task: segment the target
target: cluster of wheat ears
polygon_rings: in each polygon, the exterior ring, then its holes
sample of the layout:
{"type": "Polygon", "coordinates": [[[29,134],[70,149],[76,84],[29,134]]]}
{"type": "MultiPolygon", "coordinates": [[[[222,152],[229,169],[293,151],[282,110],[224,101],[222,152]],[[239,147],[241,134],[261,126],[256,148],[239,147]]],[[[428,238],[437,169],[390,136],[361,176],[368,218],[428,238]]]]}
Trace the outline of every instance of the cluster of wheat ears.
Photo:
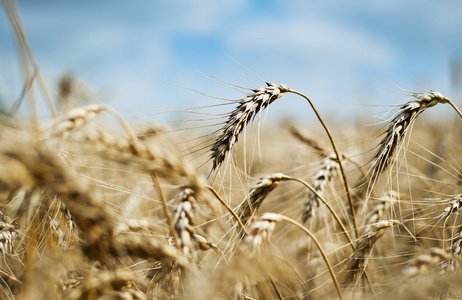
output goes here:
{"type": "Polygon", "coordinates": [[[410,93],[406,103],[396,108],[383,127],[380,143],[375,145],[362,125],[338,127],[335,139],[309,96],[283,85],[270,83],[247,91],[244,98],[230,102],[235,109],[223,115],[224,121],[211,137],[194,139],[195,147],[188,147],[180,134],[171,134],[167,128],[151,125],[135,129],[114,109],[105,104],[68,108],[68,100],[72,95],[72,81],[62,80],[56,103],[64,104],[58,114],[52,101],[47,101],[52,122],[38,122],[30,87],[36,82],[42,87],[44,98],[49,98],[14,10],[3,1],[23,51],[24,65],[30,68],[22,95],[28,100],[29,118],[20,116],[19,104],[1,114],[0,125],[0,294],[2,299],[356,299],[455,299],[462,296],[460,269],[462,234],[462,224],[458,213],[462,203],[459,157],[462,115],[453,102],[438,92],[410,93]],[[308,134],[304,125],[292,125],[279,128],[257,124],[262,133],[247,130],[274,101],[284,101],[289,93],[306,99],[320,127],[308,134]],[[438,104],[448,104],[455,110],[453,121],[415,122],[420,113],[438,104]],[[187,153],[198,152],[208,154],[208,160],[200,169],[187,153]],[[106,112],[121,125],[118,131],[101,116],[106,112]],[[259,145],[260,159],[255,159],[255,149],[250,142],[256,140],[259,145]]]}

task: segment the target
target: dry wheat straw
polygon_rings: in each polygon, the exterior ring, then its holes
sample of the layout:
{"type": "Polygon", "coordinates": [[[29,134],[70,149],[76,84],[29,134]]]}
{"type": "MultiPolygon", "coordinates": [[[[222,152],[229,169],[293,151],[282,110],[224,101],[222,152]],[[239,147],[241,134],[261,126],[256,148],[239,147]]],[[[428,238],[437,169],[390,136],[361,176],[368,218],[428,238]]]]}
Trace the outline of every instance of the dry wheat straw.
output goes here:
{"type": "Polygon", "coordinates": [[[283,93],[287,90],[287,87],[270,83],[266,83],[268,87],[262,87],[257,89],[253,89],[251,94],[240,100],[238,105],[230,114],[223,128],[221,129],[222,133],[218,136],[211,149],[212,153],[211,158],[213,162],[212,171],[216,170],[224,161],[228,153],[232,151],[236,144],[240,134],[248,124],[249,122],[253,120],[258,113],[270,105],[274,101],[281,97],[283,93]]]}

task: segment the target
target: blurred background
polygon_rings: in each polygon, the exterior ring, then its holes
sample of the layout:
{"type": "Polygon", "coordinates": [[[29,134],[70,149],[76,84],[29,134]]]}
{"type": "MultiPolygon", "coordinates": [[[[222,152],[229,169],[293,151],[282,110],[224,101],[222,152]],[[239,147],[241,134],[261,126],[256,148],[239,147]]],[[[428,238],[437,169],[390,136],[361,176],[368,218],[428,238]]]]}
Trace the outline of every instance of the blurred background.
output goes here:
{"type": "MultiPolygon", "coordinates": [[[[307,94],[326,118],[343,121],[365,116],[378,117],[389,108],[383,105],[396,105],[407,98],[396,85],[410,91],[420,91],[427,86],[441,92],[458,104],[461,90],[462,26],[462,2],[454,0],[440,1],[412,0],[305,1],[287,0],[259,1],[241,0],[219,1],[213,0],[127,1],[50,1],[18,0],[17,5],[24,31],[38,67],[54,99],[59,90],[59,83],[63,76],[71,76],[87,89],[84,96],[94,102],[106,102],[132,120],[166,120],[184,117],[164,111],[217,104],[219,100],[192,91],[187,88],[218,97],[237,99],[244,95],[219,80],[250,88],[263,84],[252,73],[266,81],[281,83],[307,94]]],[[[3,6],[0,12],[0,95],[2,103],[10,105],[19,98],[24,84],[17,45],[13,29],[3,6]]],[[[297,120],[312,118],[307,104],[297,97],[275,103],[268,114],[275,118],[297,120]]]]}

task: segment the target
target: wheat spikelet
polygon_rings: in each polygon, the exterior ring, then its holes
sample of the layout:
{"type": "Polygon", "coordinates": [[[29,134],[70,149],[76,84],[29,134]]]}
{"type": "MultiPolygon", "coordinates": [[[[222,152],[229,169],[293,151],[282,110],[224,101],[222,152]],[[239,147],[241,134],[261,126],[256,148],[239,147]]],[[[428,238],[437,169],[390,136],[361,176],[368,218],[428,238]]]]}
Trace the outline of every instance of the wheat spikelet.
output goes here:
{"type": "Polygon", "coordinates": [[[384,234],[386,229],[392,226],[398,222],[394,221],[390,221],[380,221],[374,224],[370,230],[365,233],[359,238],[358,245],[355,251],[349,261],[347,268],[350,274],[345,283],[348,283],[357,279],[359,274],[360,277],[365,269],[366,260],[375,244],[384,234]]]}
{"type": "MultiPolygon", "coordinates": [[[[311,185],[314,188],[318,194],[322,195],[323,191],[328,183],[330,182],[335,172],[339,170],[339,165],[335,154],[331,154],[323,160],[321,168],[313,175],[311,185]]],[[[305,222],[312,217],[313,211],[313,206],[319,207],[319,202],[318,197],[313,192],[309,191],[308,195],[308,199],[304,202],[304,208],[302,214],[302,218],[303,222],[305,222]]]]}
{"type": "Polygon", "coordinates": [[[211,158],[213,162],[212,172],[218,168],[223,162],[228,153],[232,151],[236,144],[240,134],[251,120],[262,110],[269,106],[274,101],[281,97],[284,92],[288,91],[287,87],[283,85],[277,85],[273,83],[267,83],[267,87],[253,89],[251,94],[240,100],[238,105],[230,114],[223,128],[221,129],[222,133],[218,136],[211,149],[211,158]]]}
{"type": "Polygon", "coordinates": [[[111,234],[113,228],[110,219],[105,210],[98,201],[96,201],[91,193],[68,169],[68,168],[61,163],[59,158],[46,150],[28,145],[23,145],[23,148],[17,148],[13,151],[9,150],[5,150],[2,154],[25,166],[31,177],[35,179],[35,185],[41,187],[49,187],[67,207],[75,220],[78,227],[85,233],[87,243],[97,246],[105,234],[111,234]]]}
{"type": "Polygon", "coordinates": [[[450,217],[453,213],[457,213],[459,210],[462,204],[462,195],[457,195],[453,197],[451,202],[449,204],[438,217],[439,219],[446,218],[446,219],[450,217]]]}
{"type": "Polygon", "coordinates": [[[303,143],[307,145],[311,148],[315,150],[317,154],[323,157],[326,157],[327,150],[323,147],[320,146],[316,140],[307,136],[294,126],[290,126],[289,128],[289,132],[298,140],[303,143]]]}
{"type": "Polygon", "coordinates": [[[451,244],[450,249],[453,254],[459,256],[459,258],[462,254],[462,247],[461,249],[462,243],[462,226],[459,226],[459,228],[457,232],[452,236],[451,240],[451,244]]]}
{"type": "Polygon", "coordinates": [[[269,213],[264,213],[260,218],[260,220],[255,222],[251,224],[248,230],[249,234],[245,237],[243,241],[243,245],[248,249],[252,250],[259,249],[264,243],[268,242],[269,239],[276,226],[276,222],[282,221],[279,214],[269,213]]]}
{"type": "Polygon", "coordinates": [[[91,131],[74,137],[74,141],[84,148],[91,145],[91,150],[101,155],[102,158],[112,160],[127,165],[135,166],[144,171],[150,172],[154,172],[163,178],[172,182],[192,189],[198,198],[205,201],[208,205],[207,197],[201,197],[205,185],[205,179],[197,173],[195,169],[192,165],[185,161],[183,157],[173,152],[163,151],[162,146],[154,143],[147,146],[144,142],[135,143],[131,138],[119,137],[115,137],[107,132],[99,131],[91,131]]]}
{"type": "Polygon", "coordinates": [[[174,211],[174,217],[173,221],[176,234],[181,248],[185,257],[190,257],[192,253],[191,252],[191,239],[194,237],[193,222],[194,211],[196,207],[196,201],[194,198],[194,193],[191,189],[187,188],[180,192],[177,196],[179,203],[175,206],[174,211]]]}
{"type": "Polygon", "coordinates": [[[59,136],[64,137],[69,136],[70,132],[75,131],[80,129],[91,120],[99,113],[106,110],[107,106],[100,104],[93,104],[84,107],[78,108],[73,109],[66,112],[62,117],[58,118],[48,131],[48,136],[59,136]]]}
{"type": "Polygon", "coordinates": [[[407,277],[412,277],[423,273],[427,271],[432,267],[444,261],[451,260],[452,256],[444,250],[440,248],[432,247],[434,248],[429,249],[426,254],[422,254],[410,260],[407,265],[402,271],[403,275],[407,277]]]}
{"type": "Polygon", "coordinates": [[[412,97],[416,100],[410,101],[403,105],[390,122],[385,136],[379,144],[379,148],[374,158],[372,173],[370,179],[370,190],[376,182],[381,173],[387,168],[395,155],[400,145],[400,143],[404,138],[408,128],[417,117],[425,110],[439,103],[447,103],[450,101],[440,93],[430,90],[428,94],[424,93],[411,93],[412,97]]]}
{"type": "Polygon", "coordinates": [[[108,246],[104,250],[111,255],[115,257],[124,257],[128,256],[146,259],[155,259],[159,261],[169,261],[174,262],[181,267],[188,267],[188,261],[184,259],[181,252],[176,248],[158,241],[152,238],[148,237],[131,234],[118,234],[110,239],[108,246]]]}
{"type": "Polygon", "coordinates": [[[18,238],[18,231],[17,226],[15,226],[7,216],[5,216],[3,221],[0,222],[0,253],[3,254],[12,254],[13,252],[13,245],[14,241],[18,238]]]}
{"type": "Polygon", "coordinates": [[[380,221],[387,207],[392,203],[398,200],[399,195],[400,194],[393,190],[376,200],[378,203],[374,205],[365,217],[364,226],[362,233],[363,234],[371,230],[374,225],[375,224],[380,221]]]}
{"type": "Polygon", "coordinates": [[[106,299],[119,299],[148,300],[145,294],[137,290],[133,290],[132,287],[137,278],[131,272],[123,271],[114,272],[106,271],[101,271],[86,278],[76,287],[70,290],[66,295],[66,299],[78,300],[89,299],[87,300],[106,299]]]}
{"type": "Polygon", "coordinates": [[[257,183],[250,191],[248,196],[245,201],[241,206],[238,214],[243,224],[251,222],[250,218],[255,215],[258,209],[261,205],[264,200],[268,195],[272,191],[278,186],[281,181],[290,180],[290,177],[280,173],[277,173],[261,178],[257,183]]]}

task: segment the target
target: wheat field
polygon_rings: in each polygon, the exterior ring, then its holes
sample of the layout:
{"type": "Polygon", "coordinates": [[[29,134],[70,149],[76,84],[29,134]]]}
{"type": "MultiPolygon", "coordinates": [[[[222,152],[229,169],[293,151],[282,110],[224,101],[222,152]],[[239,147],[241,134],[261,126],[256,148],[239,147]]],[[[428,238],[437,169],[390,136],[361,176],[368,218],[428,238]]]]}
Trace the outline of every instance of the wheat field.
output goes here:
{"type": "Polygon", "coordinates": [[[76,95],[75,78],[64,77],[58,82],[58,95],[50,96],[37,68],[16,15],[4,3],[21,45],[29,76],[24,85],[24,103],[4,103],[0,121],[0,291],[2,299],[457,299],[462,296],[460,273],[462,225],[458,212],[462,204],[460,159],[461,113],[456,104],[439,92],[426,88],[416,92],[403,92],[404,104],[398,104],[376,119],[375,127],[356,122],[328,125],[309,95],[285,85],[266,82],[242,90],[244,97],[226,102],[225,112],[209,118],[216,126],[191,126],[186,120],[171,126],[153,121],[148,124],[130,124],[117,110],[106,104],[83,105],[76,95]],[[288,93],[306,100],[310,123],[261,122],[273,102],[286,101],[288,93]],[[40,86],[49,116],[46,121],[39,117],[36,100],[28,95],[32,85],[40,86]],[[426,117],[426,110],[445,110],[437,119],[426,117]]]}

